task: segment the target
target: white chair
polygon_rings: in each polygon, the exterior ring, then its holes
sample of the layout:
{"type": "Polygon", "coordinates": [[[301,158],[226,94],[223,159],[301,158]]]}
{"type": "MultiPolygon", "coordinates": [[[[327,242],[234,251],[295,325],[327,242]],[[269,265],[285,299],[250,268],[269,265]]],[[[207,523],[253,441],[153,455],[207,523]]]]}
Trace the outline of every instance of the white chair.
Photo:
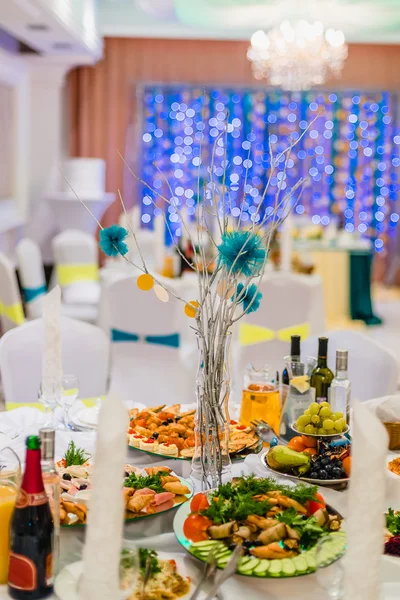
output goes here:
{"type": "Polygon", "coordinates": [[[104,290],[104,303],[112,341],[111,352],[111,364],[110,393],[116,392],[125,400],[135,400],[150,406],[180,402],[185,403],[194,401],[195,381],[190,381],[190,376],[185,364],[184,353],[180,345],[179,324],[179,312],[183,305],[174,299],[167,303],[162,303],[155,295],[153,291],[145,292],[138,289],[135,276],[111,282],[104,290]]]}
{"type": "Polygon", "coordinates": [[[233,384],[236,401],[242,388],[244,371],[250,362],[257,368],[268,365],[271,376],[275,376],[276,371],[281,372],[285,366],[283,357],[289,354],[290,346],[290,338],[292,334],[300,334],[303,341],[309,336],[323,331],[324,324],[322,285],[319,278],[303,275],[297,275],[286,273],[271,273],[266,275],[260,285],[260,290],[263,295],[260,308],[256,311],[245,316],[238,322],[236,338],[234,344],[234,375],[233,384]]]}
{"type": "MultiPolygon", "coordinates": [[[[6,402],[17,403],[24,403],[37,402],[42,370],[43,332],[43,319],[38,319],[22,325],[5,334],[0,340],[0,372],[6,402]]],[[[106,393],[109,362],[109,339],[102,330],[96,326],[61,316],[62,365],[64,373],[77,375],[80,385],[80,398],[85,398],[98,396],[106,393]]]]}
{"type": "Polygon", "coordinates": [[[42,302],[47,290],[45,276],[40,248],[38,244],[29,238],[23,238],[17,246],[16,251],[21,284],[27,315],[29,319],[39,318],[42,314],[42,302]]]}
{"type": "Polygon", "coordinates": [[[13,263],[2,253],[0,253],[0,319],[2,331],[5,332],[23,323],[25,319],[19,291],[18,283],[13,263]]]}
{"type": "MultiPolygon", "coordinates": [[[[349,350],[349,377],[352,386],[351,395],[352,399],[363,401],[392,394],[396,391],[399,372],[398,364],[396,358],[391,352],[369,337],[357,331],[346,330],[342,331],[332,331],[324,334],[329,338],[328,349],[328,366],[335,373],[336,349],[349,350]]],[[[318,337],[311,337],[302,344],[302,354],[316,357],[318,352],[318,337]]]]}
{"type": "Polygon", "coordinates": [[[93,322],[97,320],[98,305],[100,297],[100,290],[97,260],[97,245],[94,237],[82,231],[76,230],[67,230],[57,235],[53,240],[53,251],[56,268],[57,280],[62,290],[64,304],[69,307],[69,316],[79,318],[93,322]]]}

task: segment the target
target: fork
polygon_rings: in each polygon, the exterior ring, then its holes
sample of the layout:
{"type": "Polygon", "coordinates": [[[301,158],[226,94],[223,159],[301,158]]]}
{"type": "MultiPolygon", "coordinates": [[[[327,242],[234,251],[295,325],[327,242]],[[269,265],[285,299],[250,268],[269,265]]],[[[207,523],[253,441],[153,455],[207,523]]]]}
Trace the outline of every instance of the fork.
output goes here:
{"type": "Polygon", "coordinates": [[[202,576],[189,600],[196,600],[198,597],[202,587],[205,582],[209,579],[213,578],[217,569],[216,552],[215,548],[208,553],[202,576]]]}
{"type": "Polygon", "coordinates": [[[147,556],[146,560],[145,571],[140,595],[140,599],[143,600],[143,599],[145,595],[145,589],[150,578],[151,574],[151,560],[150,556],[147,556]]]}
{"type": "Polygon", "coordinates": [[[230,559],[225,568],[221,572],[204,600],[212,600],[216,595],[218,598],[218,591],[224,582],[228,580],[231,576],[235,574],[237,567],[238,562],[241,557],[243,553],[243,548],[240,546],[236,546],[236,547],[232,554],[230,559]]]}

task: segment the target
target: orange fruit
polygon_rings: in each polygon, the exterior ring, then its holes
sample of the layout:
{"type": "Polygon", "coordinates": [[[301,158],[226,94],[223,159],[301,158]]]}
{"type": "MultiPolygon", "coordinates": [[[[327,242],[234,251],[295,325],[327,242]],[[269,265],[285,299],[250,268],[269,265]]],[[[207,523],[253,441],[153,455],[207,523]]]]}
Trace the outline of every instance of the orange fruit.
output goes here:
{"type": "Polygon", "coordinates": [[[307,435],[302,435],[301,438],[303,444],[308,448],[316,448],[317,446],[317,438],[311,437],[305,436],[307,435]]]}
{"type": "Polygon", "coordinates": [[[345,458],[342,461],[343,468],[346,473],[347,476],[350,477],[351,469],[351,457],[349,456],[345,458]]]}
{"type": "Polygon", "coordinates": [[[305,445],[302,441],[302,437],[300,436],[296,436],[289,441],[288,446],[290,449],[298,452],[302,452],[304,451],[306,447],[305,445]]]}
{"type": "Polygon", "coordinates": [[[308,454],[312,456],[314,456],[318,453],[317,452],[316,448],[307,447],[303,452],[308,454]]]}

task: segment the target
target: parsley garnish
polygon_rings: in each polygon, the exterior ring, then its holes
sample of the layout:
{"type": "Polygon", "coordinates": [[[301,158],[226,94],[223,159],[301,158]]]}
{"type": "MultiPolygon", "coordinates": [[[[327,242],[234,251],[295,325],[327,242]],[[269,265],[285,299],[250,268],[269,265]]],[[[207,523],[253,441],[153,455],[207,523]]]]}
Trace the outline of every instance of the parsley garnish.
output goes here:
{"type": "Polygon", "coordinates": [[[65,462],[67,467],[74,465],[82,465],[92,456],[81,448],[76,447],[74,441],[71,441],[68,446],[67,450],[64,456],[65,462]]]}
{"type": "Polygon", "coordinates": [[[303,515],[298,514],[294,508],[291,508],[276,516],[277,520],[284,523],[297,531],[300,537],[300,543],[302,548],[306,550],[314,546],[316,542],[322,535],[329,533],[320,526],[314,516],[307,518],[303,515]]]}
{"type": "Polygon", "coordinates": [[[389,531],[394,535],[396,535],[400,534],[400,513],[395,512],[392,508],[388,508],[388,512],[386,515],[386,526],[389,531]]]}
{"type": "Polygon", "coordinates": [[[136,490],[146,488],[152,489],[155,493],[161,493],[165,491],[161,483],[161,476],[165,476],[168,475],[168,472],[160,472],[156,474],[149,476],[138,476],[134,473],[131,473],[124,481],[124,487],[132,488],[136,490]]]}
{"type": "MultiPolygon", "coordinates": [[[[147,556],[151,557],[150,558],[151,570],[150,568],[151,576],[161,571],[159,565],[156,551],[142,548],[138,548],[139,560],[139,567],[143,577],[145,572],[147,556]]],[[[121,566],[123,570],[128,570],[134,568],[136,559],[135,554],[128,549],[123,549],[121,552],[121,566]]]]}

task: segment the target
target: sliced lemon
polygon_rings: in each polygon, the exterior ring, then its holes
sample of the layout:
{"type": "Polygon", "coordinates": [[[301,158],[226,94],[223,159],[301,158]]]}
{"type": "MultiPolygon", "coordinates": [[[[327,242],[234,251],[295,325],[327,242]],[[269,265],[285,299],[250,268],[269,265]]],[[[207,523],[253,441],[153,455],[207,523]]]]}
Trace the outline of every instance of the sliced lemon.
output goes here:
{"type": "Polygon", "coordinates": [[[304,393],[309,390],[310,386],[309,378],[306,374],[302,376],[298,376],[291,379],[290,384],[292,386],[300,393],[304,393]]]}

